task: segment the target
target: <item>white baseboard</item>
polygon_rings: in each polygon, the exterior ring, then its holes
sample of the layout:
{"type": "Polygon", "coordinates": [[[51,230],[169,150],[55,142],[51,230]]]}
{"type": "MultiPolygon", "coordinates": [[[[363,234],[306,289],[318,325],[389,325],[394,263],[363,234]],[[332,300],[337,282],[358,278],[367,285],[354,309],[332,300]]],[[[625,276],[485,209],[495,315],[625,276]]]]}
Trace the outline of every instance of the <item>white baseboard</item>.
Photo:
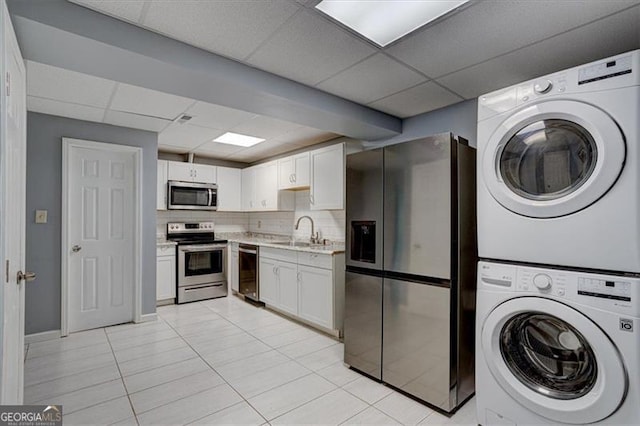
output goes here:
{"type": "Polygon", "coordinates": [[[149,314],[145,314],[141,315],[140,320],[139,322],[142,323],[146,322],[155,321],[157,320],[157,313],[153,313],[149,314]]]}
{"type": "Polygon", "coordinates": [[[49,331],[25,335],[25,344],[30,344],[45,341],[57,339],[61,337],[61,330],[52,330],[49,331]]]}

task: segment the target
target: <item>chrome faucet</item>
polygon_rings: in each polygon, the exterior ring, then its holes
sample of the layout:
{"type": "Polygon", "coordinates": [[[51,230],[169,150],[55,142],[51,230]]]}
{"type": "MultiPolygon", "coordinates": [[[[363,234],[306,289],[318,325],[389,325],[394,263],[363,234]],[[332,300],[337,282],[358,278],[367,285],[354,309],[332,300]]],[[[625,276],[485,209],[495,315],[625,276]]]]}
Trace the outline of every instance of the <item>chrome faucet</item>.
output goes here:
{"type": "Polygon", "coordinates": [[[311,230],[310,243],[313,244],[318,244],[319,242],[319,235],[316,233],[314,233],[314,224],[313,220],[310,216],[306,215],[305,216],[301,216],[297,221],[295,225],[295,230],[298,230],[299,226],[301,220],[305,218],[309,219],[309,220],[311,224],[311,230]]]}

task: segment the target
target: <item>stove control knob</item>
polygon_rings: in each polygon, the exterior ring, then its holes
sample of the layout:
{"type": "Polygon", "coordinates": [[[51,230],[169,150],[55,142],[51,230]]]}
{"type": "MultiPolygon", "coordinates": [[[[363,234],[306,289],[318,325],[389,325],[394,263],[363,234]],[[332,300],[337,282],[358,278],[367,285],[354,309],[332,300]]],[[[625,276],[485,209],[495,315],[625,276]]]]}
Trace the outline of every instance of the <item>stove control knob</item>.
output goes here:
{"type": "Polygon", "coordinates": [[[550,288],[552,284],[552,280],[551,277],[545,274],[538,274],[534,276],[533,281],[534,285],[540,290],[546,290],[550,288]]]}
{"type": "Polygon", "coordinates": [[[550,91],[552,87],[552,82],[548,80],[539,80],[534,83],[534,92],[538,94],[542,94],[546,93],[550,91]]]}

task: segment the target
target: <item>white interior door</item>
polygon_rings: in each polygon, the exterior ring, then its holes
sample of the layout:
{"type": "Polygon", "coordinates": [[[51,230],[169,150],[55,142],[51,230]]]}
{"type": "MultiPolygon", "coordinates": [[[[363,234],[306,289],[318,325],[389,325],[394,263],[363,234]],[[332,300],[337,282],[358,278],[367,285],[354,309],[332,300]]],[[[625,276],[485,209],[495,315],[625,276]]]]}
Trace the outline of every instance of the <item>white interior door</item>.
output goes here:
{"type": "Polygon", "coordinates": [[[4,0],[0,0],[2,10],[0,20],[2,31],[2,49],[1,62],[3,85],[1,92],[2,112],[0,116],[1,139],[0,164],[0,178],[2,195],[0,199],[2,220],[0,232],[4,260],[2,286],[0,290],[0,316],[3,322],[0,331],[2,339],[2,361],[0,397],[0,404],[21,404],[23,396],[24,334],[24,280],[17,278],[24,271],[25,261],[25,191],[26,155],[26,103],[25,68],[10,20],[9,14],[4,0]]]}
{"type": "Polygon", "coordinates": [[[67,251],[66,256],[68,268],[68,331],[72,332],[132,321],[135,277],[135,208],[136,162],[134,153],[121,150],[119,145],[88,143],[84,146],[82,142],[65,140],[67,167],[66,197],[67,203],[67,251]]]}

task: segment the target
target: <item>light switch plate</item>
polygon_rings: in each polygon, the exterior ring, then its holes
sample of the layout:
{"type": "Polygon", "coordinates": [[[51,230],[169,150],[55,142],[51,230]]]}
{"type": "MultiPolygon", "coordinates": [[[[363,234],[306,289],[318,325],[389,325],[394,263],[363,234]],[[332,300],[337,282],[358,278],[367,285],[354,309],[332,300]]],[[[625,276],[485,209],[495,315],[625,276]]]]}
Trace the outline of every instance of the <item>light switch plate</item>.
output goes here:
{"type": "Polygon", "coordinates": [[[47,215],[48,211],[46,210],[36,210],[35,217],[35,223],[42,224],[47,223],[47,215]]]}

